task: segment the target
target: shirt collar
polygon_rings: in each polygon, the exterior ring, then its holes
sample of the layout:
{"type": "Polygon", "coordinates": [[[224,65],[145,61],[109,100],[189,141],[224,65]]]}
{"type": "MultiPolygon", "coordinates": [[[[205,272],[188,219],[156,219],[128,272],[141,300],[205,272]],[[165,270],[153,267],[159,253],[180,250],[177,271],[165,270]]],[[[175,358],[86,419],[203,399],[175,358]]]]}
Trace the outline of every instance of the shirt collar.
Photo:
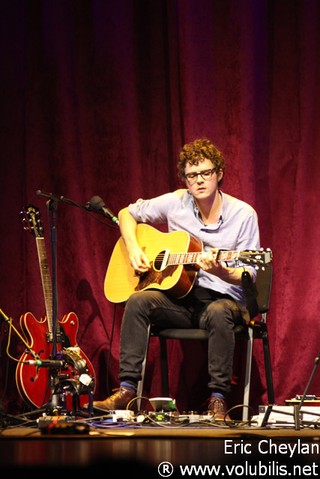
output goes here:
{"type": "Polygon", "coordinates": [[[223,212],[223,200],[224,202],[223,194],[221,190],[219,190],[219,195],[220,193],[222,202],[221,204],[221,213],[217,223],[216,223],[212,225],[205,225],[202,220],[200,212],[196,202],[194,198],[189,191],[189,195],[190,194],[192,198],[193,206],[194,213],[197,218],[203,225],[203,230],[210,230],[210,231],[219,229],[223,221],[222,210],[223,212]]]}

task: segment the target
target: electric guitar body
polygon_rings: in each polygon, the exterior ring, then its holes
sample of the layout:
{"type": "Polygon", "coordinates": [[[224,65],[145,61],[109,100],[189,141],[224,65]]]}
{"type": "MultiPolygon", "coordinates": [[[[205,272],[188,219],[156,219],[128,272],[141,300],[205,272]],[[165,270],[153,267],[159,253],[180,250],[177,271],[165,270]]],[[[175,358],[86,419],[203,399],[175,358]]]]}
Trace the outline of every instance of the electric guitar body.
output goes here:
{"type": "MultiPolygon", "coordinates": [[[[16,370],[16,382],[19,394],[29,405],[33,406],[40,407],[48,402],[51,394],[48,377],[48,370],[45,368],[38,368],[35,366],[25,364],[24,362],[35,359],[30,353],[26,352],[20,358],[16,370]]],[[[40,321],[37,320],[32,313],[28,312],[20,317],[20,327],[28,344],[36,353],[39,358],[50,358],[53,346],[46,340],[48,330],[46,318],[40,321]]]]}

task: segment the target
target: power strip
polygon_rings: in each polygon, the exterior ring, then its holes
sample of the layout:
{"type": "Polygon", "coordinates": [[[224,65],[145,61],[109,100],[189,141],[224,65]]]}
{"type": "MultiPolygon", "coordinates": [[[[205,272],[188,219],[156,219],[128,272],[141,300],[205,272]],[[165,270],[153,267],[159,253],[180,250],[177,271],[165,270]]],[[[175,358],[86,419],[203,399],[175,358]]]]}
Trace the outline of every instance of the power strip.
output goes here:
{"type": "Polygon", "coordinates": [[[111,422],[131,422],[135,420],[135,415],[134,411],[130,410],[112,410],[114,411],[109,411],[108,413],[103,415],[103,419],[107,420],[111,420],[111,422]]]}
{"type": "Polygon", "coordinates": [[[178,423],[196,423],[209,422],[213,422],[213,416],[210,414],[197,414],[193,413],[191,414],[183,414],[176,416],[173,420],[178,423]]]}
{"type": "Polygon", "coordinates": [[[131,422],[144,423],[155,422],[159,423],[182,424],[207,422],[212,422],[213,418],[211,414],[198,414],[194,413],[186,414],[180,414],[176,412],[158,411],[143,412],[135,413],[131,410],[112,410],[100,417],[104,421],[115,423],[131,422]]]}
{"type": "Polygon", "coordinates": [[[188,414],[179,414],[175,412],[157,411],[159,412],[150,412],[146,414],[140,414],[134,419],[140,423],[147,423],[153,421],[159,423],[176,424],[174,425],[183,424],[188,424],[205,423],[213,422],[213,418],[211,414],[204,415],[192,413],[188,414]]]}

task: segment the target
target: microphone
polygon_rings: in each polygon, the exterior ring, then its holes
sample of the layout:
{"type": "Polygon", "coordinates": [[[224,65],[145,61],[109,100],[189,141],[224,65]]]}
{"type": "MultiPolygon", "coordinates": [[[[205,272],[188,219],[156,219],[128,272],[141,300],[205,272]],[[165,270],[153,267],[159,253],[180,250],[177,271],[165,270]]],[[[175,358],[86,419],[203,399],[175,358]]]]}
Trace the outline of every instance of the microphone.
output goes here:
{"type": "Polygon", "coordinates": [[[37,367],[54,367],[59,368],[63,367],[65,363],[64,362],[63,360],[43,360],[38,359],[34,360],[25,361],[22,363],[29,365],[33,365],[37,367]]]}
{"type": "Polygon", "coordinates": [[[119,225],[119,223],[118,219],[111,210],[107,207],[106,206],[103,200],[103,199],[98,196],[94,195],[86,205],[87,210],[93,210],[105,217],[112,220],[112,221],[118,225],[119,225]]]}

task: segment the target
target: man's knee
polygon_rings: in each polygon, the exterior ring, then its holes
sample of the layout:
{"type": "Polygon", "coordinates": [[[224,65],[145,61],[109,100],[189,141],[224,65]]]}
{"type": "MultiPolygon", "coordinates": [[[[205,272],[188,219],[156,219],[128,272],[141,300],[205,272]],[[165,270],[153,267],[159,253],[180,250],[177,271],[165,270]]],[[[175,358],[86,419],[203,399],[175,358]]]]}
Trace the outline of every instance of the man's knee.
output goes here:
{"type": "Polygon", "coordinates": [[[232,322],[232,324],[239,313],[239,309],[234,301],[228,299],[218,300],[213,302],[209,304],[206,310],[208,325],[211,325],[211,327],[216,324],[220,325],[224,323],[225,321],[229,323],[232,322]]]}
{"type": "Polygon", "coordinates": [[[161,304],[162,295],[159,292],[151,290],[144,291],[140,291],[136,292],[129,297],[126,304],[126,309],[131,311],[133,310],[137,311],[138,310],[148,311],[149,312],[155,308],[160,306],[161,304]]]}

